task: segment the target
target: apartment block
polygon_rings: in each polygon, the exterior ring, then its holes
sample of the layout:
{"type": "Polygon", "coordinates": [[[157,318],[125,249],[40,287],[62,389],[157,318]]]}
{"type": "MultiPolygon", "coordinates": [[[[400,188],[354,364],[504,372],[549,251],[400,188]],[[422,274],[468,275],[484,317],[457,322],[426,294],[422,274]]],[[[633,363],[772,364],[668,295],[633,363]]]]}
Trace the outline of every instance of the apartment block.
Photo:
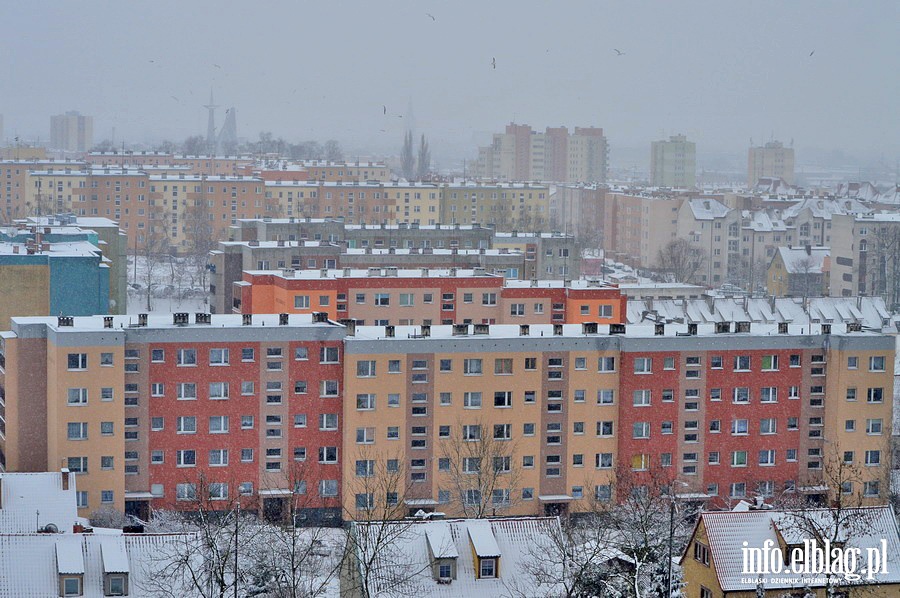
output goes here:
{"type": "Polygon", "coordinates": [[[576,127],[571,135],[566,127],[548,127],[544,132],[534,131],[531,126],[512,123],[506,126],[504,133],[493,134],[492,145],[480,148],[476,168],[476,177],[487,180],[516,181],[534,180],[560,182],[593,182],[602,183],[606,181],[608,158],[608,146],[602,128],[592,127],[576,127]]]}
{"type": "Polygon", "coordinates": [[[69,111],[64,114],[52,116],[50,124],[50,146],[54,149],[70,152],[86,152],[90,150],[93,144],[93,117],[80,114],[76,111],[69,111]]]}
{"type": "Polygon", "coordinates": [[[831,241],[831,296],[879,295],[883,297],[889,306],[900,304],[900,260],[896,249],[900,240],[900,216],[895,212],[875,212],[866,214],[835,214],[832,218],[831,241]]]}
{"type": "Polygon", "coordinates": [[[748,151],[748,176],[747,180],[748,188],[754,187],[761,178],[780,179],[789,185],[793,185],[795,180],[794,173],[794,151],[792,147],[785,148],[782,142],[776,141],[770,141],[759,147],[751,147],[748,151]]]}
{"type": "Polygon", "coordinates": [[[273,520],[286,514],[284,499],[296,490],[309,493],[309,517],[337,518],[340,472],[338,462],[341,433],[343,327],[329,323],[325,317],[304,315],[218,316],[179,314],[13,319],[12,330],[2,335],[5,434],[3,438],[4,468],[13,471],[43,471],[63,465],[78,476],[79,514],[84,516],[104,505],[146,517],[148,507],[189,509],[199,484],[209,484],[213,500],[240,497],[246,508],[258,510],[273,520]]]}
{"type": "Polygon", "coordinates": [[[666,140],[655,141],[651,143],[650,178],[651,186],[689,189],[696,186],[696,147],[694,142],[689,142],[685,135],[675,135],[666,140]]]}
{"type": "Polygon", "coordinates": [[[571,323],[587,321],[622,322],[625,312],[625,299],[616,286],[594,281],[522,281],[505,279],[482,268],[468,269],[401,269],[394,267],[364,269],[323,270],[244,271],[243,280],[234,284],[232,310],[238,313],[301,313],[324,312],[333,320],[351,319],[358,325],[405,325],[471,323],[503,324],[510,323],[571,323]]]}
{"type": "Polygon", "coordinates": [[[678,482],[685,495],[718,507],[743,498],[796,492],[812,501],[828,501],[827,474],[842,462],[859,472],[855,483],[841,489],[873,504],[886,501],[891,407],[885,396],[892,387],[893,338],[876,334],[830,330],[829,324],[808,328],[724,322],[716,325],[596,326],[592,324],[545,326],[466,326],[381,329],[357,328],[346,340],[343,466],[345,510],[349,513],[397,499],[397,495],[368,496],[366,483],[371,471],[401,471],[406,479],[401,490],[410,509],[431,508],[454,516],[466,513],[466,506],[486,499],[496,514],[555,513],[585,509],[589,499],[615,500],[618,472],[626,472],[632,483],[647,483],[657,474],[678,482]],[[484,441],[493,453],[482,454],[465,447],[484,441]],[[483,481],[492,467],[495,474],[488,499],[483,481]]]}

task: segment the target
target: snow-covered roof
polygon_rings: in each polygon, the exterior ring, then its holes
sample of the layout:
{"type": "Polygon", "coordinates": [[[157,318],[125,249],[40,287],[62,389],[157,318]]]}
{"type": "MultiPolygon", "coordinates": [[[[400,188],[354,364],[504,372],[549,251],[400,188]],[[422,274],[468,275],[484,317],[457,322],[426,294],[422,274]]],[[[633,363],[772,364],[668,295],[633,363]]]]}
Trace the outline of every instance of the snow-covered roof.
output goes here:
{"type": "Polygon", "coordinates": [[[692,212],[695,219],[700,220],[711,220],[715,218],[723,218],[730,212],[730,208],[715,199],[688,199],[687,203],[692,212]]]}
{"type": "Polygon", "coordinates": [[[743,220],[742,228],[752,230],[755,232],[784,232],[788,228],[776,210],[753,210],[755,211],[744,210],[741,215],[743,220]]]}
{"type": "Polygon", "coordinates": [[[370,570],[372,587],[368,588],[370,596],[416,595],[443,598],[462,596],[476,598],[506,595],[513,586],[519,592],[515,595],[544,595],[546,587],[537,588],[534,581],[521,574],[522,568],[533,556],[530,551],[539,543],[549,541],[552,534],[559,533],[559,520],[554,517],[520,517],[522,518],[441,520],[435,521],[362,522],[354,523],[351,533],[366,534],[366,526],[391,526],[397,528],[382,536],[394,539],[388,546],[380,546],[370,570]],[[434,542],[451,543],[453,547],[441,548],[442,558],[456,559],[456,577],[449,583],[439,583],[433,576],[432,563],[429,558],[429,545],[434,553],[434,542]],[[477,579],[475,555],[481,558],[499,558],[498,577],[477,579]]]}
{"type": "MultiPolygon", "coordinates": [[[[86,598],[100,598],[104,597],[104,573],[128,573],[129,596],[152,596],[152,579],[156,572],[163,567],[166,558],[174,554],[185,541],[193,541],[196,536],[185,534],[118,534],[0,534],[0,595],[21,598],[40,598],[59,595],[60,574],[83,574],[82,596],[86,598]],[[108,547],[115,547],[115,557],[110,551],[108,547]]],[[[189,597],[199,595],[187,587],[171,588],[173,595],[189,597]]]]}
{"type": "MultiPolygon", "coordinates": [[[[834,529],[833,516],[828,509],[813,509],[800,512],[761,510],[710,512],[702,513],[701,518],[706,529],[712,560],[721,588],[725,591],[753,591],[756,587],[756,577],[742,571],[744,561],[743,550],[744,544],[751,548],[761,548],[767,539],[779,545],[779,534],[788,544],[797,544],[813,537],[812,530],[824,530],[827,538],[834,529]]],[[[882,539],[887,541],[887,573],[874,575],[877,583],[900,583],[900,534],[890,506],[846,509],[840,516],[841,525],[836,537],[847,539],[845,548],[859,548],[865,556],[867,548],[880,548],[882,539]]],[[[812,587],[821,587],[822,574],[800,574],[791,572],[785,575],[771,575],[765,586],[769,589],[800,587],[807,583],[812,587]],[[786,578],[800,578],[799,582],[791,584],[778,580],[786,578]]],[[[863,557],[860,568],[865,567],[865,557],[863,557]]]]}
{"type": "Polygon", "coordinates": [[[627,323],[634,324],[651,321],[708,323],[730,321],[747,321],[763,324],[789,323],[810,329],[812,324],[858,322],[870,329],[883,330],[890,325],[891,316],[881,297],[823,297],[807,298],[805,308],[803,298],[756,298],[734,297],[707,297],[703,299],[629,299],[627,310],[627,323]]]}
{"type": "Polygon", "coordinates": [[[483,520],[475,520],[467,523],[466,527],[468,535],[475,553],[479,558],[483,558],[500,557],[502,554],[493,533],[490,522],[483,520]]]}
{"type": "Polygon", "coordinates": [[[32,533],[45,526],[52,523],[62,532],[72,532],[73,525],[80,521],[77,511],[75,475],[66,472],[17,473],[0,472],[0,532],[7,534],[32,533]],[[64,489],[63,476],[68,475],[68,489],[64,489]]]}
{"type": "Polygon", "coordinates": [[[783,218],[789,221],[797,217],[803,210],[808,210],[813,217],[831,221],[833,214],[847,214],[868,213],[872,210],[855,199],[846,199],[820,198],[812,197],[810,198],[805,198],[801,201],[784,209],[782,213],[783,218]]]}
{"type": "Polygon", "coordinates": [[[778,248],[778,253],[785,266],[788,273],[797,274],[821,273],[827,257],[830,255],[830,248],[824,247],[810,247],[808,253],[806,248],[802,247],[784,247],[782,246],[778,248]]]}

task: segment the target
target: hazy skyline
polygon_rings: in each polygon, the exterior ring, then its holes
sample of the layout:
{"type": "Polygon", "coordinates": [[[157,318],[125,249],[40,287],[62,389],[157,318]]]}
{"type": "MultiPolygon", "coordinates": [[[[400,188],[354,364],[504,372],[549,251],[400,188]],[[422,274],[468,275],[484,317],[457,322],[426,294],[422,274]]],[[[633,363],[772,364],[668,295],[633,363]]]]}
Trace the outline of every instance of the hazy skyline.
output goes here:
{"type": "Polygon", "coordinates": [[[613,147],[648,147],[651,140],[682,132],[698,143],[698,152],[737,152],[773,137],[799,148],[820,148],[894,162],[900,155],[900,117],[897,110],[900,3],[759,2],[755,3],[511,2],[278,2],[244,3],[160,0],[149,4],[86,1],[78,3],[4,3],[0,11],[5,30],[0,45],[8,59],[1,66],[0,114],[4,115],[5,137],[49,137],[49,116],[73,109],[94,116],[94,142],[109,138],[115,126],[117,142],[142,143],[206,133],[206,104],[211,86],[220,105],[237,107],[239,135],[254,139],[264,130],[292,141],[337,138],[349,151],[398,152],[407,104],[412,97],[418,131],[428,135],[437,159],[475,157],[475,144],[513,119],[542,130],[545,126],[601,126],[613,147]]]}

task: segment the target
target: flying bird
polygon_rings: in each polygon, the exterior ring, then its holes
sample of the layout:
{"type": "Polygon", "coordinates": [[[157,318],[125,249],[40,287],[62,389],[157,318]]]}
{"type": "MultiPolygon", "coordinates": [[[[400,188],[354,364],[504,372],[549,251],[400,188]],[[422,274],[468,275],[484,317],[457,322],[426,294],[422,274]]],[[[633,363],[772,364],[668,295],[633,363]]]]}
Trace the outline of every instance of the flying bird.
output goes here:
{"type": "Polygon", "coordinates": [[[614,48],[614,51],[618,57],[619,56],[626,54],[624,52],[614,48]]]}
{"type": "Polygon", "coordinates": [[[426,13],[426,15],[432,19],[432,21],[436,21],[435,17],[431,14],[430,13],[426,13]]]}
{"type": "Polygon", "coordinates": [[[383,105],[383,114],[386,115],[386,105],[383,105]]]}
{"type": "Polygon", "coordinates": [[[492,65],[493,69],[496,69],[496,58],[494,57],[492,57],[492,65]]]}
{"type": "Polygon", "coordinates": [[[812,57],[815,52],[815,50],[814,50],[810,52],[809,56],[812,57]]]}
{"type": "Polygon", "coordinates": [[[220,69],[222,68],[219,64],[215,64],[214,62],[213,66],[220,69]]]}
{"type": "Polygon", "coordinates": [[[173,98],[172,99],[178,102],[180,102],[180,100],[175,96],[173,95],[169,97],[173,98]]]}

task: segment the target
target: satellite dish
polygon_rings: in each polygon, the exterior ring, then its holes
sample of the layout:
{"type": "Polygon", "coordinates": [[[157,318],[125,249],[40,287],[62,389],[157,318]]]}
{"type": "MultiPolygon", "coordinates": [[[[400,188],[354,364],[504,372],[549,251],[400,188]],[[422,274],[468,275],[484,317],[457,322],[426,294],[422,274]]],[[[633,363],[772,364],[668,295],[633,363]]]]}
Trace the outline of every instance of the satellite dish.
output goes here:
{"type": "Polygon", "coordinates": [[[57,533],[60,531],[59,530],[58,526],[52,523],[49,523],[43,527],[44,531],[48,533],[57,533]]]}

